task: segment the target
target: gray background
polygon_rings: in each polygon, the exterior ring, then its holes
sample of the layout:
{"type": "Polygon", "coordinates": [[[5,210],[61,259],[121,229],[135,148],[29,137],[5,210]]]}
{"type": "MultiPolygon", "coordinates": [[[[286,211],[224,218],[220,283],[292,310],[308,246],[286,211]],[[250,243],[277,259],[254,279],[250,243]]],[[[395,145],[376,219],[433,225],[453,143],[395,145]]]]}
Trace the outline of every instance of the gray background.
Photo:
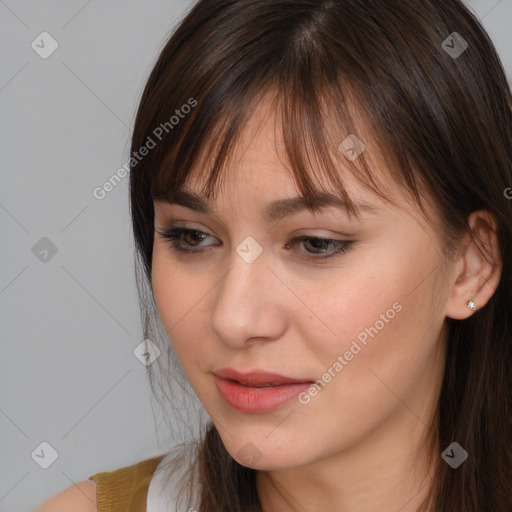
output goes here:
{"type": "MultiPolygon", "coordinates": [[[[0,359],[0,511],[27,512],[53,494],[96,472],[111,470],[165,452],[171,440],[159,420],[158,406],[151,396],[144,365],[132,353],[142,340],[133,268],[133,239],[130,229],[127,177],[101,201],[94,197],[92,191],[110,178],[127,161],[132,124],[144,82],[170,30],[192,2],[183,0],[117,1],[94,0],[52,1],[0,0],[0,111],[1,121],[0,224],[2,239],[0,258],[0,315],[3,355],[0,359]],[[60,46],[51,56],[43,60],[30,45],[45,30],[60,46]],[[31,456],[44,440],[58,452],[58,458],[45,470],[31,456]],[[49,246],[43,236],[50,240],[58,252],[34,255],[49,246]]],[[[474,0],[467,3],[475,10],[497,47],[510,79],[512,68],[512,0],[474,0]]]]}

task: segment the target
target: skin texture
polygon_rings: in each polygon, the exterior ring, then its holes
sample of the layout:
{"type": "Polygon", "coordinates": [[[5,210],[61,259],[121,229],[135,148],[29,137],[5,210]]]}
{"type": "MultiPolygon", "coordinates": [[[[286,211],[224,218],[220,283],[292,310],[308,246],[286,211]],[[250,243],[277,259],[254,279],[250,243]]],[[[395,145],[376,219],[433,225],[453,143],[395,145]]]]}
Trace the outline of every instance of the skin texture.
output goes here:
{"type": "MultiPolygon", "coordinates": [[[[371,139],[365,139],[367,150],[379,167],[387,193],[397,207],[372,194],[347,173],[342,174],[351,197],[381,209],[377,213],[363,212],[361,221],[332,206],[317,214],[306,211],[270,224],[260,213],[269,201],[300,195],[286,166],[270,110],[263,102],[247,125],[214,205],[218,215],[208,215],[177,205],[155,202],[155,229],[165,229],[170,222],[208,234],[204,240],[184,236],[178,243],[192,250],[207,249],[204,253],[182,255],[172,250],[169,242],[155,232],[152,283],[158,311],[187,378],[219,431],[228,452],[243,465],[248,442],[260,452],[250,466],[260,470],[256,481],[264,511],[333,510],[356,512],[391,510],[412,512],[424,499],[430,479],[426,466],[427,438],[442,379],[446,339],[445,317],[464,319],[475,313],[465,305],[472,298],[481,309],[495,291],[501,270],[493,217],[482,211],[471,215],[470,225],[493,252],[494,267],[468,238],[463,238],[454,260],[445,259],[437,230],[423,218],[418,206],[408,199],[406,192],[386,178],[385,165],[371,139]],[[307,405],[294,400],[272,412],[256,414],[241,413],[227,406],[216,387],[212,370],[231,366],[243,372],[258,369],[306,380],[317,380],[347,351],[360,332],[372,326],[398,302],[401,308],[364,346],[307,405]],[[306,236],[355,241],[347,253],[319,261],[320,249],[305,242],[287,246],[295,237],[306,236]],[[236,248],[250,235],[263,247],[263,253],[250,265],[236,253],[236,248]],[[301,259],[310,256],[319,262],[301,259]]],[[[197,176],[190,181],[189,188],[199,194],[202,184],[197,176]]],[[[433,458],[440,461],[441,446],[433,458]]]]}
{"type": "Polygon", "coordinates": [[[69,487],[51,498],[42,504],[32,512],[97,512],[96,491],[96,483],[91,480],[84,480],[69,487]]]}

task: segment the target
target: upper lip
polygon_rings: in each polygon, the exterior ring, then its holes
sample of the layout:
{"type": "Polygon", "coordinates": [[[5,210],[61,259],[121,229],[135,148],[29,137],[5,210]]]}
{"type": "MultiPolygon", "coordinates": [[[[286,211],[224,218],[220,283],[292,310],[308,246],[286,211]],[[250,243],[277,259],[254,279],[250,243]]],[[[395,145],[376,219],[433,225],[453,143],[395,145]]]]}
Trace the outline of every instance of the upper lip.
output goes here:
{"type": "Polygon", "coordinates": [[[236,381],[243,385],[252,386],[261,386],[266,384],[275,385],[312,382],[306,379],[297,379],[288,377],[281,375],[258,370],[251,371],[246,373],[242,373],[231,368],[223,368],[213,372],[216,376],[223,378],[236,381]]]}

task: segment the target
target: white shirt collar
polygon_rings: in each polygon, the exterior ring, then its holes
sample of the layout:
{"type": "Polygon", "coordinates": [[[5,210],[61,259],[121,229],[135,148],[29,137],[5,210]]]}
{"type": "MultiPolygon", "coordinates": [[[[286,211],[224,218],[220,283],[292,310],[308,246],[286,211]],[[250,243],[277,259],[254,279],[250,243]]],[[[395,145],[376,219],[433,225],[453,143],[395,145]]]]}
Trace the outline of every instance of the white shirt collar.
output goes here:
{"type": "Polygon", "coordinates": [[[186,460],[191,462],[188,464],[174,464],[173,459],[177,456],[174,451],[165,455],[158,465],[151,479],[147,495],[146,512],[197,512],[199,505],[199,489],[198,474],[197,447],[197,443],[188,443],[185,447],[178,447],[181,454],[185,452],[186,460]],[[178,499],[179,490],[184,486],[188,486],[188,477],[190,473],[188,470],[192,471],[192,476],[194,488],[194,492],[192,503],[186,502],[187,492],[186,488],[181,494],[179,502],[178,499]],[[170,473],[170,478],[166,477],[170,473]],[[183,480],[185,475],[186,481],[183,480]]]}

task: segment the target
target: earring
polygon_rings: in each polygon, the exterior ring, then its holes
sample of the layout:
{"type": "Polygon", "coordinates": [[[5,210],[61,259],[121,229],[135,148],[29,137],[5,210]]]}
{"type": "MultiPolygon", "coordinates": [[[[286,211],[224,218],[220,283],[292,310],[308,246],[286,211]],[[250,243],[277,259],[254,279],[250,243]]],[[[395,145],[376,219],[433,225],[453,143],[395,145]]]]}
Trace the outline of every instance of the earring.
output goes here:
{"type": "Polygon", "coordinates": [[[469,302],[468,300],[467,306],[469,309],[474,310],[475,310],[476,307],[474,302],[475,301],[471,300],[469,302]]]}

